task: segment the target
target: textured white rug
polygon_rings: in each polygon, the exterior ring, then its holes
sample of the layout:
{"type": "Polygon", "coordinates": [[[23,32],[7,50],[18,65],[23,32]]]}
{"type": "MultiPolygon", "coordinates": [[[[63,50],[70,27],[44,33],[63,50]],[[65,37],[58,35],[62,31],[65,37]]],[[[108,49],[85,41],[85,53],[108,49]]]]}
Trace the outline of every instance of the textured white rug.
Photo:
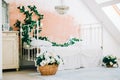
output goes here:
{"type": "Polygon", "coordinates": [[[40,80],[120,80],[120,68],[106,68],[100,67],[98,68],[84,68],[72,70],[66,70],[58,71],[56,75],[50,76],[45,76],[37,75],[37,78],[38,76],[40,80]]]}
{"type": "Polygon", "coordinates": [[[41,79],[39,80],[68,80],[66,79],[65,79],[53,76],[43,76],[39,78],[41,79]]]}

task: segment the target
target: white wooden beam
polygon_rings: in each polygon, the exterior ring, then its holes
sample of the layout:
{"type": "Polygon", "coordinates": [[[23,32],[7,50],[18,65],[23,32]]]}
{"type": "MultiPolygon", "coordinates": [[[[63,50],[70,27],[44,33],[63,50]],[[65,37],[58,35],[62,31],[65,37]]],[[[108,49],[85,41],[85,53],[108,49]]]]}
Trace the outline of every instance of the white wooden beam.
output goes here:
{"type": "Polygon", "coordinates": [[[103,3],[99,4],[100,7],[103,7],[113,5],[119,3],[120,3],[120,0],[112,0],[114,1],[110,1],[103,3]]]}

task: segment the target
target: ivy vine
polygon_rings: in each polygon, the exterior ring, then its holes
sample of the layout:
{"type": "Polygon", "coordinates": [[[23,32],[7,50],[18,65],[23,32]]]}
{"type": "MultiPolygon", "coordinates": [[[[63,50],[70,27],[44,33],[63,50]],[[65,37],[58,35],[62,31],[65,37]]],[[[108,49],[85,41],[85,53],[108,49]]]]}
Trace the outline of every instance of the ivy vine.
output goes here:
{"type": "MultiPolygon", "coordinates": [[[[36,6],[34,6],[28,5],[26,9],[24,6],[21,6],[17,7],[21,13],[23,13],[25,16],[23,24],[20,20],[17,20],[15,24],[14,25],[14,26],[19,28],[20,29],[21,27],[22,33],[22,43],[27,43],[25,44],[30,45],[31,41],[31,36],[30,38],[29,32],[31,32],[34,27],[37,26],[36,24],[38,20],[38,23],[39,27],[41,23],[40,23],[43,18],[43,15],[38,12],[36,6]],[[38,17],[37,21],[33,20],[33,15],[34,13],[37,17],[38,15],[38,17]]],[[[37,30],[35,27],[35,33],[34,37],[36,37],[37,31],[37,30]]],[[[40,33],[41,31],[40,29],[38,32],[40,33]]]]}
{"type": "MultiPolygon", "coordinates": [[[[25,44],[30,45],[31,41],[31,38],[29,34],[32,30],[33,29],[35,29],[34,34],[36,34],[32,36],[37,39],[37,34],[38,34],[37,32],[37,28],[34,26],[38,26],[36,24],[38,20],[38,23],[39,27],[40,27],[41,21],[43,19],[43,15],[38,12],[36,6],[34,6],[28,5],[27,8],[23,6],[21,6],[17,7],[21,13],[23,13],[25,16],[23,24],[20,20],[17,19],[16,24],[15,22],[14,26],[19,28],[20,30],[21,28],[20,33],[22,33],[22,43],[27,43],[25,44]],[[38,15],[38,17],[37,21],[33,20],[32,16],[33,18],[33,14],[35,14],[37,17],[38,15]]],[[[52,46],[57,46],[66,47],[70,45],[73,45],[75,42],[82,41],[76,38],[73,38],[69,40],[69,41],[62,44],[59,44],[55,42],[53,42],[47,39],[49,38],[45,37],[41,37],[41,35],[38,39],[48,41],[52,43],[52,46]]],[[[41,31],[39,28],[39,31],[38,30],[39,34],[41,31]]]]}
{"type": "Polygon", "coordinates": [[[73,38],[69,39],[69,41],[62,44],[59,44],[55,42],[52,42],[52,46],[58,46],[65,47],[75,44],[77,42],[82,41],[80,38],[80,40],[76,38],[73,38]]]}
{"type": "Polygon", "coordinates": [[[82,41],[82,39],[72,38],[70,39],[66,42],[62,44],[61,44],[54,42],[50,41],[47,37],[39,37],[40,41],[41,40],[47,41],[52,43],[52,46],[56,46],[65,47],[75,44],[77,42],[82,41]]]}

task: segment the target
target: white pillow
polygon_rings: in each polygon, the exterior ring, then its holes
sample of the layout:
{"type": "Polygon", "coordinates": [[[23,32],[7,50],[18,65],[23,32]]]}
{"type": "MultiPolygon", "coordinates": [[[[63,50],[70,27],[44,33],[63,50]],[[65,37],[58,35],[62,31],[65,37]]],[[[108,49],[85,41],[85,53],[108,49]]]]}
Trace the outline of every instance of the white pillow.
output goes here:
{"type": "Polygon", "coordinates": [[[41,40],[32,39],[31,44],[32,46],[39,47],[51,47],[52,45],[53,44],[47,41],[41,40]]]}

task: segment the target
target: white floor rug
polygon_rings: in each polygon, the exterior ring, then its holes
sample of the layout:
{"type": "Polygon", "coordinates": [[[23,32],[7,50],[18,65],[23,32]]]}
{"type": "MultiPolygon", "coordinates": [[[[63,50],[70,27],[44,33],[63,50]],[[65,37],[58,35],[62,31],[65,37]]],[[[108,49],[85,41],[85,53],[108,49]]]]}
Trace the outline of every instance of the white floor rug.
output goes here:
{"type": "Polygon", "coordinates": [[[73,70],[68,70],[58,71],[56,75],[50,76],[43,76],[39,75],[39,77],[37,74],[37,78],[38,76],[40,80],[120,80],[120,68],[106,68],[100,67],[98,68],[84,68],[73,70]]]}
{"type": "Polygon", "coordinates": [[[40,77],[40,80],[68,80],[66,79],[65,79],[53,76],[49,76],[45,77],[47,76],[42,77],[44,76],[40,77]]]}

